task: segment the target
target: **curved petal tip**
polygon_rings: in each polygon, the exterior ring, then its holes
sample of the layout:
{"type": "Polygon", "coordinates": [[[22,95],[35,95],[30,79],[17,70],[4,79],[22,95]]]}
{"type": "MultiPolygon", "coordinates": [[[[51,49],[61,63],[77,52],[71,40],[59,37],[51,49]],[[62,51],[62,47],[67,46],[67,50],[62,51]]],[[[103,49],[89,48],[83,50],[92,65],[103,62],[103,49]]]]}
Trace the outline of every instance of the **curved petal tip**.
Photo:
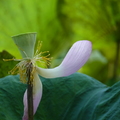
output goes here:
{"type": "Polygon", "coordinates": [[[92,43],[90,41],[86,40],[81,40],[83,41],[78,41],[75,43],[73,45],[70,50],[69,50],[62,63],[61,64],[62,68],[63,66],[64,72],[64,76],[68,76],[68,75],[72,74],[80,69],[87,61],[90,56],[92,49],[92,43]]]}

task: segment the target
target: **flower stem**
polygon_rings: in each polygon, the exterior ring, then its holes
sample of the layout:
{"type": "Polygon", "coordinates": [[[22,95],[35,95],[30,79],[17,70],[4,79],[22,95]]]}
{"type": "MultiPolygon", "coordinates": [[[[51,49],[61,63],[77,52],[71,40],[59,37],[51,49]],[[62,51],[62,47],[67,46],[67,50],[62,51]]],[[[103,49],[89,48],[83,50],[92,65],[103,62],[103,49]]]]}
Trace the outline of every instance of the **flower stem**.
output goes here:
{"type": "Polygon", "coordinates": [[[27,94],[28,110],[28,120],[33,120],[33,84],[32,81],[34,80],[30,80],[34,78],[31,78],[31,73],[33,68],[33,64],[32,63],[28,63],[27,66],[27,72],[26,72],[28,80],[27,85],[28,85],[27,94]]]}

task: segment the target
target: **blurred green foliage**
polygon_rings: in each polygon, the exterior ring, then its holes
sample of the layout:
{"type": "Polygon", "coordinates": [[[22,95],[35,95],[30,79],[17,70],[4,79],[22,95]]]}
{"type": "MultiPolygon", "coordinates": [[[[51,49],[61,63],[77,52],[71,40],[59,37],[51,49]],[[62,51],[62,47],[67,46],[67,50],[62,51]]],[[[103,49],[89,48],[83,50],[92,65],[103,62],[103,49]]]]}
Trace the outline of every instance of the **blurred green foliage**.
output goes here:
{"type": "MultiPolygon", "coordinates": [[[[120,78],[120,63],[119,61],[120,53],[120,0],[97,0],[95,1],[87,0],[40,0],[12,0],[0,0],[0,17],[1,15],[0,24],[0,51],[5,50],[19,59],[20,55],[10,36],[22,33],[31,32],[37,32],[37,39],[43,41],[42,51],[49,50],[51,54],[54,58],[51,67],[57,66],[61,62],[71,45],[75,42],[79,40],[86,39],[90,40],[93,44],[93,52],[88,62],[80,71],[89,75],[105,83],[112,83],[116,82],[118,78],[120,78]],[[116,81],[112,81],[114,77],[116,81]]],[[[0,69],[5,69],[1,67],[0,69]]]]}

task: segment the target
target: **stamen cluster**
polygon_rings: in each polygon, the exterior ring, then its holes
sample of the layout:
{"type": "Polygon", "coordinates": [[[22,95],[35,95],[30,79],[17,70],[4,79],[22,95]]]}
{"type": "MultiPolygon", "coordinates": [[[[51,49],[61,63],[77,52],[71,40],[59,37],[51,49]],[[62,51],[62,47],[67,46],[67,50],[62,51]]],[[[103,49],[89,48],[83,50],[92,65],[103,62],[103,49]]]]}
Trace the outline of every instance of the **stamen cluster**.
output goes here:
{"type": "MultiPolygon", "coordinates": [[[[23,83],[27,83],[27,78],[28,68],[31,70],[30,79],[33,80],[34,73],[36,68],[37,60],[41,65],[42,63],[47,66],[44,67],[48,67],[50,64],[51,58],[49,58],[50,54],[49,55],[49,51],[42,52],[40,51],[42,46],[42,42],[39,41],[37,47],[34,57],[32,58],[27,57],[27,53],[26,55],[25,51],[22,51],[25,53],[26,57],[27,58],[19,59],[14,59],[16,58],[10,59],[2,59],[5,61],[9,61],[13,60],[16,61],[20,61],[10,72],[9,70],[9,74],[18,74],[20,75],[20,79],[23,83]],[[44,54],[48,54],[46,55],[44,57],[44,54]]],[[[29,84],[33,83],[33,81],[29,81],[32,82],[30,83],[29,84]]]]}

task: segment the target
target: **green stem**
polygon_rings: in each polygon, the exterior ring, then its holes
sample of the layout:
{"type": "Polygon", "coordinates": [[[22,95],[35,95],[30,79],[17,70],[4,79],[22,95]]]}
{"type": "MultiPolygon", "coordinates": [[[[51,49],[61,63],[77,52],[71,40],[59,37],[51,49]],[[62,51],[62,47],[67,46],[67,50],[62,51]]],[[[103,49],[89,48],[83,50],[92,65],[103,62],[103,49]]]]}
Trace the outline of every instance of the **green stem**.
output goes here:
{"type": "Polygon", "coordinates": [[[27,95],[28,109],[28,120],[33,120],[33,86],[32,81],[34,80],[31,80],[31,73],[33,68],[33,64],[32,63],[28,63],[27,66],[27,73],[28,81],[27,86],[28,84],[27,95]]]}

